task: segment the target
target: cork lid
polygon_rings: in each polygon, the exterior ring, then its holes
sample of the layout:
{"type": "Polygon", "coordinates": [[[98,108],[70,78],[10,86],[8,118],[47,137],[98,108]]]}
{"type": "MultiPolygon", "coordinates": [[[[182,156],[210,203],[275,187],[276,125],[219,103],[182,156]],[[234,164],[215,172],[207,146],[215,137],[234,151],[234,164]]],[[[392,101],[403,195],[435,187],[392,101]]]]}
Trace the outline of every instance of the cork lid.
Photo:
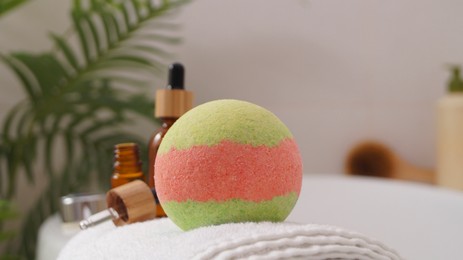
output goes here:
{"type": "Polygon", "coordinates": [[[117,226],[154,219],[156,216],[156,203],[151,190],[147,184],[140,180],[136,180],[129,183],[112,189],[108,192],[106,198],[108,208],[113,208],[118,214],[121,217],[112,221],[117,226]]]}

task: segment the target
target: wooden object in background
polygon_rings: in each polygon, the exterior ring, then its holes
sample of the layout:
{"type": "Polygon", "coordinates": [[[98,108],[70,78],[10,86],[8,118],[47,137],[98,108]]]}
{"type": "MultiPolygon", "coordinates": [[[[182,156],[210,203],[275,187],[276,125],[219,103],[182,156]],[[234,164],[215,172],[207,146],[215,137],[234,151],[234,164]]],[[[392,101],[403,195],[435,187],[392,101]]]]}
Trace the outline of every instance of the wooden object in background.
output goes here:
{"type": "Polygon", "coordinates": [[[427,183],[435,183],[435,177],[432,171],[412,165],[405,161],[400,159],[393,151],[381,143],[374,141],[366,141],[357,145],[350,150],[345,161],[345,170],[347,174],[353,175],[370,176],[390,178],[411,181],[415,181],[427,183]]]}

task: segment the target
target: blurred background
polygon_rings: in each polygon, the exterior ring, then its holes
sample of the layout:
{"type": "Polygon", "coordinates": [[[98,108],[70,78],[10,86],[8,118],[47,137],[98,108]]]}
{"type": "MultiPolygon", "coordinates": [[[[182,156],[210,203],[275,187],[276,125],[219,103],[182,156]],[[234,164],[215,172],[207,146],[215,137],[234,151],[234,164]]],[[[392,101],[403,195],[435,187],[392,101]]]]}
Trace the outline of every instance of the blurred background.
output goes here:
{"type": "MultiPolygon", "coordinates": [[[[338,173],[342,170],[344,157],[348,149],[358,141],[367,138],[379,139],[390,145],[411,162],[433,168],[435,161],[435,101],[443,95],[449,74],[444,65],[459,63],[463,57],[463,37],[459,31],[463,18],[459,11],[463,4],[457,0],[438,1],[309,1],[245,0],[225,1],[199,0],[188,4],[176,18],[182,26],[183,44],[176,47],[177,59],[187,66],[186,86],[196,93],[196,104],[220,98],[233,98],[251,101],[263,106],[275,113],[289,126],[299,143],[306,173],[338,173]]],[[[69,26],[68,11],[71,1],[36,0],[24,6],[13,14],[2,18],[0,29],[0,48],[3,53],[16,50],[42,50],[50,48],[47,32],[63,32],[69,26]]],[[[2,64],[0,68],[0,119],[23,95],[15,76],[2,64]]],[[[155,81],[147,94],[153,97],[155,89],[164,87],[166,78],[155,81]]],[[[149,135],[153,129],[139,129],[149,135]]]]}
{"type": "MultiPolygon", "coordinates": [[[[429,0],[391,1],[354,0],[350,1],[318,0],[197,0],[186,4],[171,19],[182,26],[176,33],[183,39],[183,43],[170,47],[175,56],[165,62],[181,61],[186,67],[186,88],[195,93],[195,104],[200,104],[211,100],[229,98],[246,100],[262,106],[275,113],[292,131],[299,145],[304,165],[304,173],[342,174],[347,153],[357,143],[366,139],[374,139],[385,143],[410,163],[431,169],[435,167],[436,103],[444,94],[449,75],[447,64],[460,64],[463,59],[463,34],[461,33],[463,2],[456,0],[434,1],[429,0]]],[[[51,32],[63,34],[70,26],[69,12],[72,0],[33,0],[0,18],[0,53],[5,54],[15,51],[38,52],[51,49],[52,45],[47,34],[51,32]]],[[[0,63],[0,120],[4,122],[7,112],[25,95],[16,76],[4,63],[0,63]]],[[[143,90],[147,98],[154,99],[155,89],[165,88],[167,77],[161,75],[150,79],[150,86],[143,90]]],[[[157,125],[140,121],[134,125],[136,132],[147,140],[157,125]]],[[[39,190],[47,185],[38,178],[33,189],[20,174],[18,190],[39,190]]],[[[34,202],[29,193],[16,196],[20,208],[29,208],[34,202]]]]}

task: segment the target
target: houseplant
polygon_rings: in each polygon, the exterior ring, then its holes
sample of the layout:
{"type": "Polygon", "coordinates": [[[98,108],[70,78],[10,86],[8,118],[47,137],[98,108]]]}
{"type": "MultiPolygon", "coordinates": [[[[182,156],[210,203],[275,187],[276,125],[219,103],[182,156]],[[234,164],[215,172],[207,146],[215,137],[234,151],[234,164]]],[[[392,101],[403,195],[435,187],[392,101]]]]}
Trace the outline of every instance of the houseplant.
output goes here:
{"type": "Polygon", "coordinates": [[[0,16],[9,12],[13,9],[30,0],[0,0],[0,16]]]}
{"type": "Polygon", "coordinates": [[[15,73],[25,92],[25,98],[13,107],[6,115],[0,135],[0,197],[9,201],[19,192],[17,182],[20,174],[24,174],[32,187],[39,173],[46,173],[47,185],[41,194],[35,199],[34,206],[22,216],[22,224],[17,236],[19,243],[11,243],[8,249],[10,254],[29,259],[34,257],[38,227],[46,217],[57,211],[58,197],[78,190],[92,182],[95,175],[101,184],[105,185],[111,173],[112,148],[114,144],[130,140],[138,143],[144,148],[148,137],[142,137],[131,129],[125,130],[136,120],[146,120],[155,123],[152,116],[153,104],[151,97],[146,97],[143,87],[148,85],[149,79],[143,78],[139,73],[162,75],[171,54],[167,51],[170,45],[178,43],[180,38],[171,33],[177,26],[164,17],[186,2],[185,0],[165,0],[158,2],[139,0],[73,0],[71,15],[72,25],[70,37],[50,33],[50,38],[54,45],[53,50],[37,54],[18,52],[0,55],[0,59],[15,73]]]}

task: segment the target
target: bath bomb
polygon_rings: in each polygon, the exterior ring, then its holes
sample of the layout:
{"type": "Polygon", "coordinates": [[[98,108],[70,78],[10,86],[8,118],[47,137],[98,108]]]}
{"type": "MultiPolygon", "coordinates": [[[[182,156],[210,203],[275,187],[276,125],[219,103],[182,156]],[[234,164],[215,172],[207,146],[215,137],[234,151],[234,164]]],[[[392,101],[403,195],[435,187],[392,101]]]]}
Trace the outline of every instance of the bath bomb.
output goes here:
{"type": "Polygon", "coordinates": [[[236,100],[217,100],[200,105],[183,115],[169,130],[160,145],[155,163],[155,176],[156,190],[161,204],[169,218],[183,230],[188,230],[204,226],[235,222],[253,222],[266,221],[277,222],[285,220],[295,205],[300,193],[302,178],[302,163],[297,145],[289,129],[271,112],[257,105],[248,102],[236,100]]]}

